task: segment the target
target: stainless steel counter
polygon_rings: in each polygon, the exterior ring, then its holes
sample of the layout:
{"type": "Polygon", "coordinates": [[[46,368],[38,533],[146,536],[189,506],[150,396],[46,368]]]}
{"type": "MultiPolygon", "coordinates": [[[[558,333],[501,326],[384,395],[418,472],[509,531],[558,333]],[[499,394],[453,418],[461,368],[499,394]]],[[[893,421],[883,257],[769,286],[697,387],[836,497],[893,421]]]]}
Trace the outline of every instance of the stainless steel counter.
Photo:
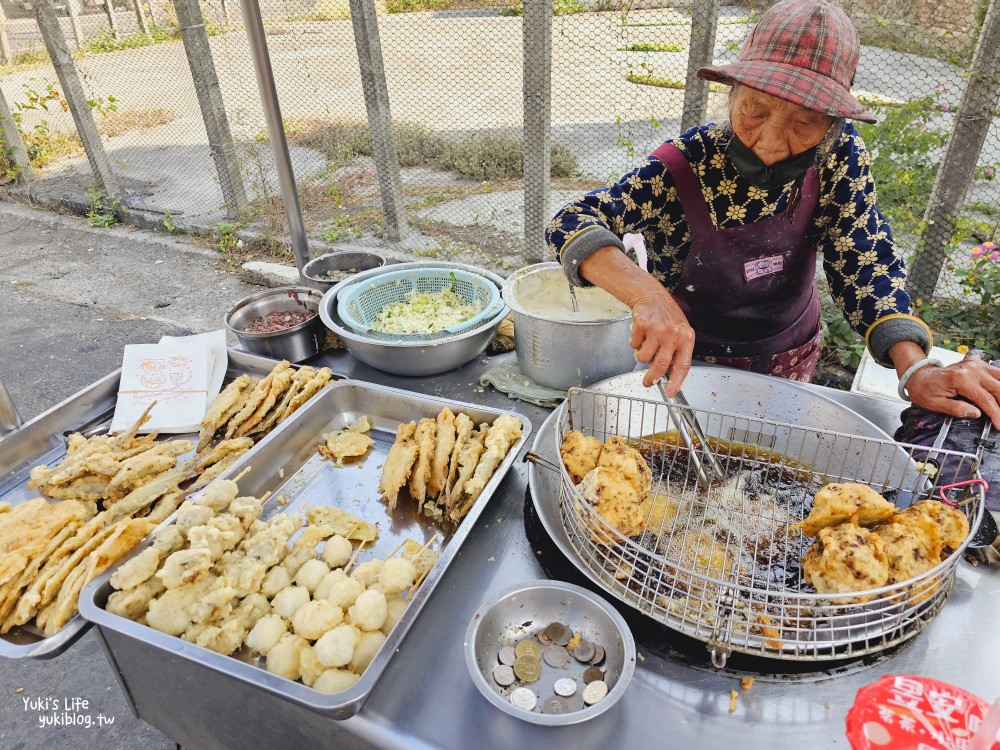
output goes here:
{"type": "MultiPolygon", "coordinates": [[[[262,699],[253,689],[217,675],[192,679],[181,660],[141,661],[148,651],[126,636],[100,631],[120,659],[116,665],[128,696],[140,716],[188,749],[270,747],[504,748],[521,750],[553,746],[578,748],[701,748],[766,747],[770,750],[845,747],[844,719],[858,689],[888,672],[928,675],[960,686],[992,702],[1000,693],[1000,651],[991,642],[991,631],[1000,617],[1000,569],[961,565],[953,596],[941,615],[920,636],[889,659],[865,669],[837,677],[812,676],[756,683],[740,695],[736,711],[729,713],[729,690],[740,688],[737,677],[692,667],[685,659],[662,658],[640,643],[640,659],[632,684],[620,703],[601,717],[580,726],[549,728],[526,724],[493,708],[475,689],[465,667],[462,643],[468,618],[480,604],[511,584],[546,576],[526,537],[523,518],[527,468],[518,462],[476,525],[457,559],[445,575],[360,713],[347,721],[333,721],[285,703],[262,699]]],[[[484,366],[478,361],[450,374],[424,379],[391,378],[341,355],[323,358],[339,374],[396,387],[504,408],[514,403],[490,389],[480,393],[477,379],[484,366]]],[[[824,394],[856,409],[891,433],[900,407],[889,402],[823,389],[824,394]]],[[[539,426],[547,411],[518,403],[517,408],[539,426]]]]}

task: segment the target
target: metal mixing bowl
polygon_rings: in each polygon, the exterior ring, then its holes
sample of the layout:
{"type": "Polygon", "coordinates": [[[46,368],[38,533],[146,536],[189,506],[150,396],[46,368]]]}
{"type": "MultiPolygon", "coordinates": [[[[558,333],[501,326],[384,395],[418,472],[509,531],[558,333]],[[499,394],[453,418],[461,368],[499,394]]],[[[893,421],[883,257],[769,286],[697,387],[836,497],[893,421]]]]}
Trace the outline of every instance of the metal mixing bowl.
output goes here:
{"type": "Polygon", "coordinates": [[[307,263],[303,269],[303,276],[309,281],[310,285],[321,292],[326,292],[338,283],[352,276],[357,273],[383,267],[386,262],[386,258],[378,253],[370,251],[339,251],[322,255],[307,263]],[[332,281],[323,278],[332,273],[342,275],[339,279],[332,281]]]}
{"type": "MultiPolygon", "coordinates": [[[[559,319],[526,309],[518,300],[518,289],[520,285],[544,274],[555,274],[565,282],[565,299],[569,300],[569,283],[560,264],[552,262],[532,265],[517,271],[508,278],[503,288],[503,299],[513,310],[517,361],[522,372],[538,384],[560,390],[587,385],[633,370],[636,364],[634,351],[630,345],[631,329],[631,313],[627,309],[618,317],[603,320],[587,321],[559,319]]],[[[591,293],[583,289],[578,295],[591,293]]]]}
{"type": "Polygon", "coordinates": [[[251,322],[272,312],[300,312],[304,310],[319,311],[322,295],[317,291],[308,287],[280,287],[261,292],[245,298],[236,304],[224,317],[227,329],[235,333],[242,347],[247,351],[276,359],[286,359],[292,362],[300,362],[316,354],[322,349],[326,335],[325,327],[319,315],[293,327],[271,333],[249,333],[244,330],[251,322]]]}
{"type": "Polygon", "coordinates": [[[464,647],[467,665],[474,683],[486,699],[496,707],[522,720],[547,726],[561,726],[583,722],[609,710],[624,694],[634,673],[636,654],[634,639],[622,616],[600,597],[576,585],[558,581],[543,580],[523,583],[503,591],[495,601],[482,605],[473,616],[466,633],[464,647]],[[573,677],[584,668],[572,658],[567,668],[554,668],[543,662],[541,679],[528,685],[539,699],[537,707],[531,712],[512,705],[508,696],[518,683],[504,689],[494,681],[492,672],[498,663],[498,652],[501,647],[534,636],[552,622],[559,622],[582,634],[584,639],[604,647],[606,655],[603,666],[609,691],[605,698],[590,706],[582,705],[583,682],[579,679],[577,693],[569,700],[577,699],[578,710],[557,714],[541,713],[544,700],[553,695],[553,684],[559,677],[573,677]]]}
{"type": "MultiPolygon", "coordinates": [[[[458,368],[482,354],[495,336],[497,328],[511,310],[505,305],[494,317],[477,328],[452,336],[425,342],[397,341],[383,341],[356,334],[345,326],[337,314],[337,296],[342,289],[384,272],[379,268],[357,274],[338,284],[324,294],[319,309],[322,323],[339,337],[348,351],[359,360],[375,368],[394,375],[415,377],[435,375],[458,368]]],[[[428,261],[394,264],[393,269],[403,270],[414,268],[454,268],[476,273],[489,279],[499,287],[504,280],[496,274],[479,268],[462,264],[428,261]]]]}

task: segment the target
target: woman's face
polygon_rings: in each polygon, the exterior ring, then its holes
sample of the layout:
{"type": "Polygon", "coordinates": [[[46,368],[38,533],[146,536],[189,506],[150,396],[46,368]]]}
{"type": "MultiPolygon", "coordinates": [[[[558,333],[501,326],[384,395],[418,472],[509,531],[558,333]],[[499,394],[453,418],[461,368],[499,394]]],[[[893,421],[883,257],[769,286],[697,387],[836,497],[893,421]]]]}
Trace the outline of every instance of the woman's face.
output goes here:
{"type": "Polygon", "coordinates": [[[765,93],[742,86],[736,92],[732,107],[731,122],[734,133],[767,166],[804,152],[818,145],[824,137],[833,121],[832,117],[800,106],[765,93]]]}

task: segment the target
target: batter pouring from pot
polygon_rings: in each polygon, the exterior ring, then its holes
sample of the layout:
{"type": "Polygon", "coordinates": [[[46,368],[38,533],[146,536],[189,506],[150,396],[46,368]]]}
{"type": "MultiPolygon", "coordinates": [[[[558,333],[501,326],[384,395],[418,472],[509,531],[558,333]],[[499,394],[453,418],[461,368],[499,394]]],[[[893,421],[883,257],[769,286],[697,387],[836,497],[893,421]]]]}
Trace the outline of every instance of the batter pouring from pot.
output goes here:
{"type": "Polygon", "coordinates": [[[859,36],[845,12],[823,0],[783,0],[762,16],[734,64],[700,69],[699,77],[730,85],[729,123],[701,125],[658,147],[644,163],[611,186],[590,193],[564,207],[550,222],[546,237],[574,286],[599,285],[632,308],[632,345],[639,361],[650,365],[643,382],[648,387],[669,372],[667,394],[675,395],[695,359],[809,382],[818,362],[821,336],[820,308],[814,281],[818,250],[834,297],[850,325],[863,336],[874,360],[897,370],[905,393],[920,407],[961,417],[987,416],[1000,428],[1000,370],[974,358],[946,367],[927,358],[933,339],[929,328],[913,314],[905,285],[905,262],[877,205],[869,154],[851,120],[875,122],[873,115],[849,93],[860,55],[859,36]],[[648,253],[648,273],[627,258],[623,237],[639,235],[648,253]]]}

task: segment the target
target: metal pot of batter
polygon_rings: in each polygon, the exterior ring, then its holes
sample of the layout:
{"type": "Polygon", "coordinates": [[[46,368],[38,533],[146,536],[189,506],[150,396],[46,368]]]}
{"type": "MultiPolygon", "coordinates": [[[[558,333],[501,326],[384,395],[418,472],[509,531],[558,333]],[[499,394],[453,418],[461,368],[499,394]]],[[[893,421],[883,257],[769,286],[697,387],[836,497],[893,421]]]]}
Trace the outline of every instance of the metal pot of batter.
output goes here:
{"type": "Polygon", "coordinates": [[[511,275],[502,289],[503,300],[513,310],[518,365],[525,375],[541,385],[557,389],[584,386],[633,370],[636,364],[633,350],[629,343],[631,332],[631,313],[628,307],[599,288],[577,289],[576,294],[579,310],[574,312],[569,283],[559,263],[551,262],[528,266],[511,275]]]}

